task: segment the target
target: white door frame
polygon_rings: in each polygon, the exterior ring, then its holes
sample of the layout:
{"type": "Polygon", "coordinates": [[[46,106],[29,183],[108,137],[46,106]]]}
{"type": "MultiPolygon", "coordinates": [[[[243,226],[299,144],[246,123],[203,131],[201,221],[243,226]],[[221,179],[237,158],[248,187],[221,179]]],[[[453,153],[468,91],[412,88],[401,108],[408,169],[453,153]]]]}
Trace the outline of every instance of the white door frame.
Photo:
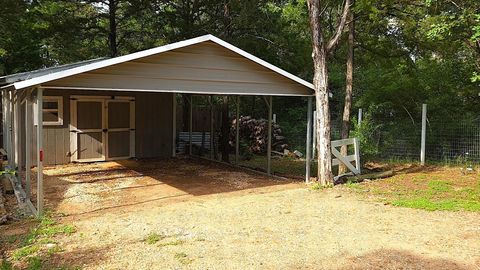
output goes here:
{"type": "Polygon", "coordinates": [[[125,159],[135,157],[135,98],[127,96],[94,96],[72,95],[70,98],[70,123],[69,127],[70,133],[70,152],[71,162],[90,162],[125,159]],[[113,129],[110,131],[130,131],[130,151],[129,156],[121,157],[108,158],[108,102],[130,102],[130,128],[113,129]],[[87,129],[79,130],[77,127],[77,102],[87,101],[101,102],[102,106],[102,130],[92,129],[87,129]],[[85,159],[78,159],[78,133],[97,132],[102,131],[102,151],[103,153],[101,158],[85,159]]]}

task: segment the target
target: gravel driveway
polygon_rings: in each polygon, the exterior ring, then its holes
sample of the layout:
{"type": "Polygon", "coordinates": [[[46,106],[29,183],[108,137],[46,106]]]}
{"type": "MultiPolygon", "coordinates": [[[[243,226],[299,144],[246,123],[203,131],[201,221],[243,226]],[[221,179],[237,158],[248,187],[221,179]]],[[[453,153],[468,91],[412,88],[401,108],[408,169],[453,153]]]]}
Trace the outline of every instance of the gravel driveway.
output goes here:
{"type": "Polygon", "coordinates": [[[125,175],[126,181],[109,174],[109,180],[75,182],[71,172],[50,173],[50,183],[68,182],[67,187],[50,186],[50,206],[57,207],[56,212],[67,213],[60,222],[76,225],[77,233],[59,238],[63,251],[52,256],[49,264],[79,266],[85,269],[451,269],[480,269],[480,214],[464,212],[434,212],[394,207],[372,202],[362,201],[358,195],[339,188],[313,192],[300,183],[278,182],[257,175],[206,164],[181,161],[183,170],[179,172],[177,164],[163,163],[162,167],[137,164],[134,172],[129,164],[114,168],[125,175]],[[93,195],[94,203],[68,199],[83,193],[93,195]],[[154,243],[144,240],[153,235],[158,237],[154,243]],[[93,183],[100,185],[98,189],[92,188],[93,183]],[[109,207],[102,207],[102,203],[108,202],[109,207]],[[184,194],[180,198],[174,194],[184,194]]]}

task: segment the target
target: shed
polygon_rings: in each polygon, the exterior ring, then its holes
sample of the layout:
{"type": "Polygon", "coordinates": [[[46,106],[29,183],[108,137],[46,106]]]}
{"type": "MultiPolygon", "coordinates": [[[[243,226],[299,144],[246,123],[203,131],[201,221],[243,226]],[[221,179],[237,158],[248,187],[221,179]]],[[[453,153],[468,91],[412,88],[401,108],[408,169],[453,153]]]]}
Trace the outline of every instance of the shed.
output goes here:
{"type": "MultiPolygon", "coordinates": [[[[212,35],[195,38],[110,59],[98,59],[51,68],[1,77],[4,147],[8,154],[9,164],[11,168],[31,168],[34,163],[37,168],[38,194],[36,210],[41,213],[43,206],[42,182],[43,178],[42,169],[44,164],[52,165],[73,162],[88,162],[131,158],[168,157],[176,156],[176,94],[195,95],[263,96],[269,107],[269,123],[271,128],[272,114],[272,96],[309,96],[309,105],[307,146],[311,136],[311,114],[313,85],[212,35]]],[[[267,173],[270,175],[271,131],[269,137],[267,173]]],[[[30,188],[30,170],[25,170],[26,190],[30,188]]],[[[310,154],[307,152],[307,179],[309,178],[310,154]]],[[[191,128],[189,154],[192,150],[191,128]]],[[[238,157],[238,138],[236,150],[238,157]]],[[[190,110],[190,128],[192,118],[190,110]]]]}

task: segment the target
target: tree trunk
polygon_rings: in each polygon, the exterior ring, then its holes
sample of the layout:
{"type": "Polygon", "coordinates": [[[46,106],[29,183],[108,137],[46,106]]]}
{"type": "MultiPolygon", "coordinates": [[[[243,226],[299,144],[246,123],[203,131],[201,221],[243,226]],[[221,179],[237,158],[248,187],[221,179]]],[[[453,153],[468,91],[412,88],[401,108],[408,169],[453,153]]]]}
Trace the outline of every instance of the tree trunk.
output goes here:
{"type": "Polygon", "coordinates": [[[313,51],[312,55],[314,66],[314,75],[313,82],[315,93],[317,116],[317,130],[315,131],[317,135],[318,163],[318,180],[321,185],[325,186],[333,184],[332,164],[331,155],[331,146],[330,133],[331,133],[330,120],[328,86],[327,53],[327,49],[325,43],[320,21],[320,1],[310,0],[308,2],[310,22],[310,25],[312,33],[312,43],[313,51]]]}
{"type": "Polygon", "coordinates": [[[332,170],[331,147],[331,126],[329,105],[328,82],[328,73],[325,53],[320,51],[321,55],[314,57],[315,74],[313,83],[315,88],[315,94],[317,113],[317,128],[316,132],[317,136],[318,162],[318,169],[317,173],[320,184],[324,186],[331,185],[334,183],[332,170]]]}
{"type": "MultiPolygon", "coordinates": [[[[350,23],[349,24],[348,47],[347,63],[346,72],[346,89],[344,105],[342,121],[341,139],[348,139],[350,130],[350,119],[352,103],[353,89],[354,48],[355,32],[355,27],[354,16],[353,12],[350,12],[349,19],[350,23]]],[[[339,175],[347,172],[347,168],[343,164],[339,166],[339,175]]],[[[341,154],[345,157],[348,153],[348,149],[346,145],[341,147],[341,154]]]]}
{"type": "Polygon", "coordinates": [[[117,46],[117,24],[116,20],[117,6],[117,0],[111,0],[108,2],[109,10],[109,43],[110,53],[111,57],[115,57],[118,55],[117,46]]]}
{"type": "Polygon", "coordinates": [[[222,161],[225,162],[229,162],[229,146],[230,124],[228,112],[229,112],[228,103],[228,96],[224,96],[223,98],[222,111],[222,120],[221,137],[222,157],[222,161]]]}

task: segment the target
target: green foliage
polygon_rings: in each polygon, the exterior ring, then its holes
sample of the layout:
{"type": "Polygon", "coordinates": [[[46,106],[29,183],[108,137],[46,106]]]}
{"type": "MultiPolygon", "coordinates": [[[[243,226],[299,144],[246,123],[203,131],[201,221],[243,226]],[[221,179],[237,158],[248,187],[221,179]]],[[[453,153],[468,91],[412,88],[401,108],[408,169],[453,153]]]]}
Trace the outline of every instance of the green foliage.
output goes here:
{"type": "Polygon", "coordinates": [[[186,242],[185,241],[178,239],[173,240],[168,242],[162,243],[159,244],[160,247],[170,246],[174,246],[181,245],[186,242]]]}
{"type": "Polygon", "coordinates": [[[41,258],[37,257],[30,257],[28,260],[28,265],[27,270],[38,270],[42,269],[42,262],[41,258]]]}
{"type": "Polygon", "coordinates": [[[174,256],[174,258],[178,260],[181,264],[186,265],[190,264],[193,260],[188,258],[188,255],[186,253],[182,252],[178,253],[177,252],[174,256]]]}
{"type": "Polygon", "coordinates": [[[30,246],[25,246],[17,250],[13,253],[12,258],[15,260],[19,260],[34,254],[40,250],[40,246],[36,245],[28,245],[30,246]]]}
{"type": "Polygon", "coordinates": [[[156,244],[159,241],[165,238],[165,236],[157,233],[152,233],[148,234],[144,241],[145,242],[150,245],[156,244]]]}
{"type": "Polygon", "coordinates": [[[333,188],[333,184],[329,184],[325,186],[317,182],[310,185],[310,189],[314,191],[325,190],[323,189],[333,188]]]}
{"type": "Polygon", "coordinates": [[[0,265],[0,270],[12,270],[13,268],[13,267],[12,263],[4,259],[2,259],[0,265]]]}
{"type": "Polygon", "coordinates": [[[375,134],[377,133],[381,126],[381,125],[377,124],[373,121],[372,116],[368,114],[365,114],[362,119],[361,125],[358,125],[358,121],[352,120],[353,128],[351,133],[351,137],[358,138],[361,146],[361,153],[362,157],[369,159],[378,155],[380,150],[377,143],[373,138],[375,138],[375,134]]]}

